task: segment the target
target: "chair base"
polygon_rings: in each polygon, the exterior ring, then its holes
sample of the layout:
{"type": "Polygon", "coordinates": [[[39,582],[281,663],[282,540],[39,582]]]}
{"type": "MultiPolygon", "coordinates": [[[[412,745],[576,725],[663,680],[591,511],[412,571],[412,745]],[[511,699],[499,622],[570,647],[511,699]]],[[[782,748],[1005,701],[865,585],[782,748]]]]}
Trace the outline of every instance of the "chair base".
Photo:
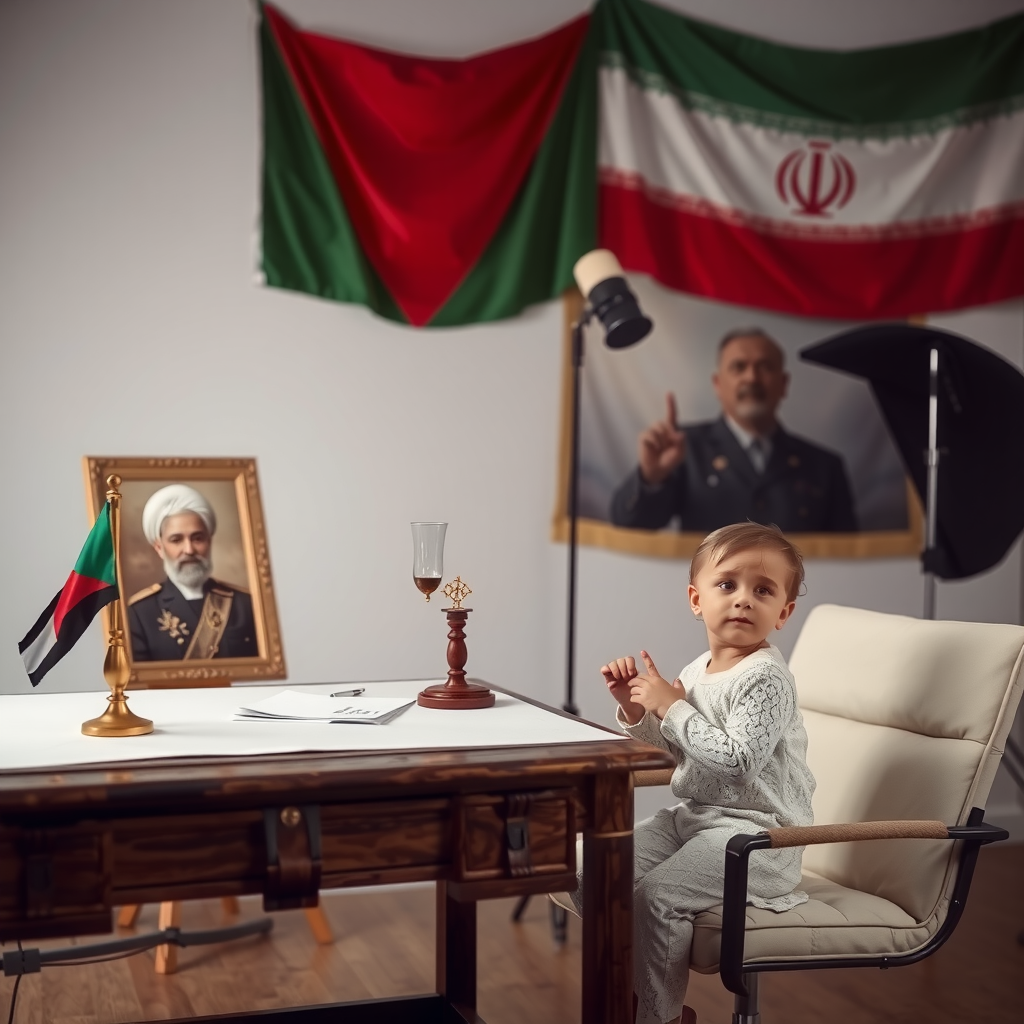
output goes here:
{"type": "Polygon", "coordinates": [[[734,995],[734,1011],[732,1017],[732,1024],[760,1024],[759,1001],[758,993],[759,979],[757,973],[744,973],[743,978],[748,994],[746,996],[734,995]]]}

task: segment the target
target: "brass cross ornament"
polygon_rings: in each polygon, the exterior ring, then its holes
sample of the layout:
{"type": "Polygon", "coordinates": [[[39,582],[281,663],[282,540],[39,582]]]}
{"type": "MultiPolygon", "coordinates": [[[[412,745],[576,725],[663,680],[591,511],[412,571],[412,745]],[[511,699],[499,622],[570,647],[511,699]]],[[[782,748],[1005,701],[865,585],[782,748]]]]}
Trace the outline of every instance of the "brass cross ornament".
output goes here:
{"type": "Polygon", "coordinates": [[[443,592],[452,602],[452,607],[456,609],[461,608],[463,601],[473,592],[458,576],[445,586],[443,592]]]}

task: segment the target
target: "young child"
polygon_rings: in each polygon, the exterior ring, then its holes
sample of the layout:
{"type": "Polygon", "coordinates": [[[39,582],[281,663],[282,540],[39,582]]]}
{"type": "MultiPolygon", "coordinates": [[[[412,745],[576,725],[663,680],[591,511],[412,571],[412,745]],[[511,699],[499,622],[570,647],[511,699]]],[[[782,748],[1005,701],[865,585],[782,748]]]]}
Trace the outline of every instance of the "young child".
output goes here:
{"type": "MultiPolygon", "coordinates": [[[[629,734],[670,751],[678,760],[670,785],[681,803],[658,812],[635,828],[634,906],[635,924],[634,953],[637,1024],[662,1024],[682,1018],[683,1022],[695,1020],[691,1008],[684,1008],[694,916],[722,901],[726,843],[734,835],[773,827],[811,825],[814,782],[805,760],[807,742],[792,677],[780,653],[766,638],[791,616],[803,577],[802,556],[777,528],[744,522],[714,531],[699,545],[690,565],[689,605],[695,617],[704,621],[710,650],[689,664],[671,684],[660,675],[647,651],[640,651],[647,672],[638,673],[633,657],[619,658],[600,669],[618,706],[617,719],[629,734]]],[[[782,912],[808,900],[799,892],[801,848],[758,852],[749,862],[748,901],[755,906],[782,912]]]]}

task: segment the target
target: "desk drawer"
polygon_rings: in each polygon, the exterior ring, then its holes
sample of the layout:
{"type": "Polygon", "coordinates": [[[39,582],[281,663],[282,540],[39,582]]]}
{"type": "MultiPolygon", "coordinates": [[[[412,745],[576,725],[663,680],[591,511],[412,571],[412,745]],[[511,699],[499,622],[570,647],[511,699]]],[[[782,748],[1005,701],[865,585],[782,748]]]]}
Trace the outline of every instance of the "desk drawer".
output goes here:
{"type": "Polygon", "coordinates": [[[453,881],[471,881],[571,873],[575,870],[576,804],[574,790],[566,788],[495,795],[490,794],[468,795],[460,799],[456,822],[453,881]]]}

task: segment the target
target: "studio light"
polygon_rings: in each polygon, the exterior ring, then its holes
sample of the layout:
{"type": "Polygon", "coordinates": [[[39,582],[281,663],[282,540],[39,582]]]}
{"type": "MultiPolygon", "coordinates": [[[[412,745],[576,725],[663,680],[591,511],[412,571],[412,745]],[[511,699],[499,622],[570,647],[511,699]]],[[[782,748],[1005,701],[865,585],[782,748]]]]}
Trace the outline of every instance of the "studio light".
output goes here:
{"type": "Polygon", "coordinates": [[[586,299],[589,315],[584,311],[583,323],[595,315],[604,326],[606,345],[613,349],[626,348],[642,340],[652,329],[652,321],[641,312],[636,297],[629,287],[617,258],[608,250],[599,249],[586,254],[578,260],[574,267],[574,276],[581,293],[586,299]]]}

